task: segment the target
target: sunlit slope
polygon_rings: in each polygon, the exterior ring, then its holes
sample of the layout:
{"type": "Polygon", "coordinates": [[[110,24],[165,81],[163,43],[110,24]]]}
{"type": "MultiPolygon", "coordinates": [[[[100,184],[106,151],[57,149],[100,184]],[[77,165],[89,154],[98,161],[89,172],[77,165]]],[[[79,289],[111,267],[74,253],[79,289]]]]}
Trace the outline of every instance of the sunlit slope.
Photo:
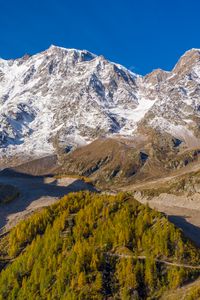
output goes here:
{"type": "Polygon", "coordinates": [[[126,194],[121,194],[113,196],[85,193],[70,194],[57,203],[39,212],[17,225],[8,235],[1,238],[1,264],[7,265],[5,270],[0,273],[0,299],[106,299],[107,297],[121,299],[147,299],[147,297],[160,297],[164,291],[180,286],[189,280],[195,279],[200,272],[200,251],[184,238],[180,230],[176,229],[166,218],[163,214],[158,213],[147,206],[141,205],[132,197],[126,194]]]}

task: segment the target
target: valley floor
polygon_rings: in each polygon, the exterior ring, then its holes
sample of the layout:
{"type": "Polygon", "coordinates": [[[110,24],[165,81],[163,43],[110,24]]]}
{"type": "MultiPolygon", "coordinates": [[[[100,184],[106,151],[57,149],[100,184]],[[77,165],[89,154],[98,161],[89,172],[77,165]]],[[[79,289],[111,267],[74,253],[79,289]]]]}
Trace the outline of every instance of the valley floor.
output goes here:
{"type": "MultiPolygon", "coordinates": [[[[15,175],[10,174],[6,175],[0,175],[0,184],[9,184],[17,187],[20,191],[20,196],[12,202],[5,205],[1,203],[0,212],[0,230],[4,229],[7,230],[17,224],[22,219],[29,215],[34,211],[50,205],[66,194],[82,190],[90,190],[95,191],[94,187],[80,180],[72,178],[68,178],[56,179],[52,177],[44,176],[32,176],[21,174],[20,173],[15,175]]],[[[192,203],[183,197],[179,197],[174,195],[162,195],[158,197],[155,197],[149,201],[149,205],[159,211],[163,212],[168,215],[169,220],[182,229],[185,235],[193,241],[196,245],[200,246],[200,199],[192,203]]],[[[154,187],[160,183],[167,182],[172,178],[178,177],[185,172],[191,171],[193,172],[199,170],[199,165],[190,166],[190,170],[181,170],[181,174],[176,173],[169,177],[161,178],[157,180],[138,184],[122,189],[125,191],[133,191],[144,187],[147,188],[154,187]]],[[[147,200],[136,196],[137,200],[144,203],[147,200]]]]}
{"type": "Polygon", "coordinates": [[[12,175],[4,176],[0,176],[0,183],[5,184],[9,184],[17,187],[20,192],[20,196],[12,202],[6,204],[2,204],[0,208],[0,230],[4,229],[7,230],[17,224],[19,220],[20,220],[31,214],[34,211],[46,206],[50,205],[62,197],[70,192],[76,192],[82,190],[96,190],[90,185],[85,183],[81,180],[70,178],[56,179],[52,177],[45,177],[29,176],[17,174],[16,176],[12,175]]]}

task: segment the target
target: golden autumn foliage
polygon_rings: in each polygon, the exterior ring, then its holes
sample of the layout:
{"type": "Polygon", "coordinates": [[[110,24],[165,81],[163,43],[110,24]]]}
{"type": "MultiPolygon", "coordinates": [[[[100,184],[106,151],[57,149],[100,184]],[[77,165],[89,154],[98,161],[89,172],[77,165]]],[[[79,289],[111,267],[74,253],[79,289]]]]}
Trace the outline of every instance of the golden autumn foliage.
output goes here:
{"type": "Polygon", "coordinates": [[[139,203],[131,196],[127,194],[119,194],[115,196],[83,192],[69,194],[51,206],[36,213],[13,228],[7,238],[8,244],[8,254],[13,260],[0,274],[0,300],[9,299],[104,299],[108,298],[123,299],[154,299],[165,290],[169,288],[174,288],[195,277],[195,271],[159,263],[157,259],[161,259],[176,262],[196,265],[200,264],[200,251],[193,246],[189,241],[185,240],[180,230],[168,221],[165,216],[139,203]]]}

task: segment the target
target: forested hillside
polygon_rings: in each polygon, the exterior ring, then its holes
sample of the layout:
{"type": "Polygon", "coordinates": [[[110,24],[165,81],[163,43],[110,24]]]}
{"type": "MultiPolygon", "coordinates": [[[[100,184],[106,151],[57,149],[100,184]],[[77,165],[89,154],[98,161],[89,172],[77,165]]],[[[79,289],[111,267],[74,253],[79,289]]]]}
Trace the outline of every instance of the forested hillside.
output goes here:
{"type": "Polygon", "coordinates": [[[174,289],[198,277],[200,273],[200,251],[184,238],[180,230],[176,229],[174,225],[169,222],[165,216],[139,203],[131,196],[127,194],[121,194],[113,196],[79,192],[70,194],[55,204],[36,213],[13,228],[8,235],[1,237],[0,244],[0,250],[2,270],[0,274],[0,299],[97,299],[159,299],[163,292],[169,289],[174,289]]]}

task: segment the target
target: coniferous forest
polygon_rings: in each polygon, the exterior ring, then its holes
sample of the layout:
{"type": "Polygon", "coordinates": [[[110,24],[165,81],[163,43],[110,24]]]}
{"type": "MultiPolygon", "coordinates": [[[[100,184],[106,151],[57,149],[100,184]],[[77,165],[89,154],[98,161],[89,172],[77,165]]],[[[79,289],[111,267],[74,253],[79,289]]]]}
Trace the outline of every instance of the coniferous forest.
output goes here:
{"type": "MultiPolygon", "coordinates": [[[[139,203],[129,194],[119,194],[115,196],[84,192],[69,194],[53,205],[38,212],[21,222],[6,235],[0,238],[0,261],[1,265],[0,282],[0,299],[38,299],[82,299],[158,299],[168,290],[176,289],[182,285],[196,279],[200,272],[200,251],[189,241],[184,238],[181,231],[168,221],[166,216],[151,209],[147,206],[139,203]]],[[[199,299],[192,295],[187,299],[199,299]]],[[[194,291],[198,296],[198,290],[194,291]]]]}

